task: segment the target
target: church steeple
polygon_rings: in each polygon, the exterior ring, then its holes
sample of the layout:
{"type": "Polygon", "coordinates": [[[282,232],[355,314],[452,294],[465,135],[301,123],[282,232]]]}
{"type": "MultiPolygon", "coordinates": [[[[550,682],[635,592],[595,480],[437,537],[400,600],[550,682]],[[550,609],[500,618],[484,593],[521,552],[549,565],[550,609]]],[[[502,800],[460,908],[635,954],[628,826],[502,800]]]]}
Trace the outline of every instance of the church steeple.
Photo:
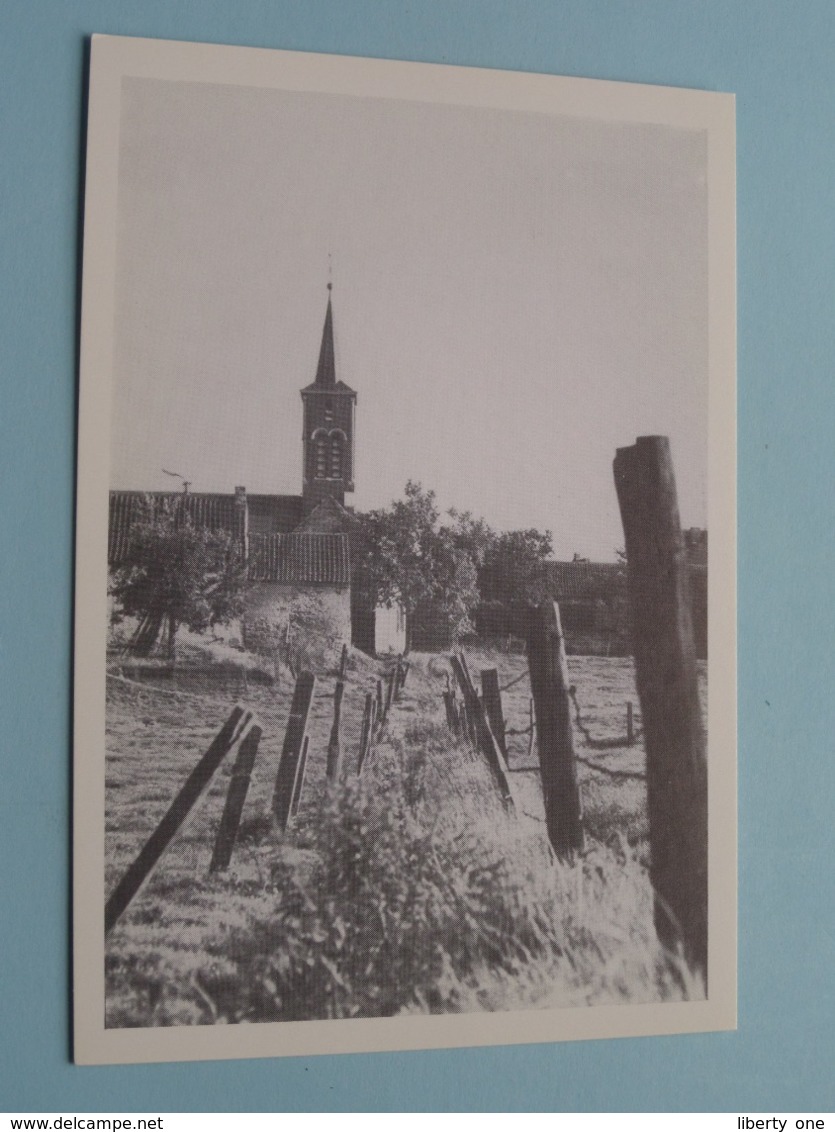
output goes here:
{"type": "Polygon", "coordinates": [[[332,284],[328,283],[328,301],[316,375],[314,384],[318,387],[325,387],[332,388],[336,385],[335,366],[335,357],[333,333],[332,301],[331,300],[332,284]]]}
{"type": "Polygon", "coordinates": [[[343,505],[345,492],[353,491],[355,391],[336,378],[332,299],[332,284],[328,282],[328,298],[315,381],[301,390],[304,417],[303,434],[303,493],[305,514],[309,514],[324,497],[331,497],[343,505]]]}

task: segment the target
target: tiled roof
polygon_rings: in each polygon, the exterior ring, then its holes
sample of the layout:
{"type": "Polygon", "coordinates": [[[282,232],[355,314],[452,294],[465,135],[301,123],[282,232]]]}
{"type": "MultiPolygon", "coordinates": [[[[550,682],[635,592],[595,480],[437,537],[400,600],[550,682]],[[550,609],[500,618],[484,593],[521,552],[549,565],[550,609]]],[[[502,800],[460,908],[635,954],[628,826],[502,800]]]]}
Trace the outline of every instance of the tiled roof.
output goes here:
{"type": "Polygon", "coordinates": [[[324,584],[347,587],[350,581],[349,539],[346,534],[293,533],[287,534],[252,536],[250,540],[249,581],[272,582],[286,584],[324,584]]]}
{"type": "Polygon", "coordinates": [[[595,598],[617,586],[621,581],[625,582],[626,572],[618,563],[601,563],[574,561],[565,562],[550,561],[544,564],[553,600],[578,600],[595,598]]]}
{"type": "Polygon", "coordinates": [[[108,562],[113,566],[122,562],[127,552],[132,525],[140,519],[148,503],[157,514],[167,507],[180,507],[185,509],[195,526],[203,529],[233,531],[234,496],[221,494],[119,491],[110,491],[109,507],[108,562]]]}

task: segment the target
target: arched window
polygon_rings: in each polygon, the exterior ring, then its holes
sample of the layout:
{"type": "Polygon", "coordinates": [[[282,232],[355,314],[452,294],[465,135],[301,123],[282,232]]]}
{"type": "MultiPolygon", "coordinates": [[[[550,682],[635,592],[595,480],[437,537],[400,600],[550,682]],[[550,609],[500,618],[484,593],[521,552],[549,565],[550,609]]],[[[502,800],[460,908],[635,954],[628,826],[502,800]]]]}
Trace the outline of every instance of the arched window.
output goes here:
{"type": "Polygon", "coordinates": [[[314,478],[319,479],[327,478],[328,474],[328,437],[324,430],[317,430],[312,436],[313,446],[314,478]]]}
{"type": "Polygon", "coordinates": [[[330,477],[333,479],[342,479],[342,473],[343,442],[341,433],[337,432],[332,432],[330,438],[330,477]]]}

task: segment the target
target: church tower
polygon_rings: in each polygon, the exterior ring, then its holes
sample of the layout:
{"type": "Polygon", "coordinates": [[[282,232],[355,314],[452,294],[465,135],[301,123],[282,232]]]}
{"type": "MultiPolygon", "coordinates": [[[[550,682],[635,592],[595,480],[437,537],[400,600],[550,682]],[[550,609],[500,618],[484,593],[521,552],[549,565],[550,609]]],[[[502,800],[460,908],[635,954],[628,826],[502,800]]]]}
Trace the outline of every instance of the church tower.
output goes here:
{"type": "Polygon", "coordinates": [[[301,390],[303,406],[303,508],[305,517],[327,496],[344,505],[344,493],[354,491],[354,424],[357,393],[343,382],[336,379],[331,286],[329,282],[327,307],[315,381],[301,390]]]}

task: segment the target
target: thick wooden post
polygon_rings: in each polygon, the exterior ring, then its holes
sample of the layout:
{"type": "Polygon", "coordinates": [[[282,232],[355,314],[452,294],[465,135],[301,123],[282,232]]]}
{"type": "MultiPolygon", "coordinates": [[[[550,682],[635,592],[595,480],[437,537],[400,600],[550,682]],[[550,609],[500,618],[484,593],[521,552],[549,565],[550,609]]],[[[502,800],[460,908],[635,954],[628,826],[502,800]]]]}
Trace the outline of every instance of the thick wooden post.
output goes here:
{"type": "Polygon", "coordinates": [[[314,674],[304,670],[297,677],[273,794],[272,809],[277,826],[281,831],[285,831],[289,821],[306,729],[308,716],[315,683],[314,674]]]}
{"type": "Polygon", "coordinates": [[[577,778],[570,713],[568,672],[559,609],[556,603],[546,602],[530,611],[527,644],[529,671],[535,709],[539,759],[549,840],[557,856],[566,860],[584,844],[581,800],[577,778]]]}
{"type": "Polygon", "coordinates": [[[343,643],[341,654],[338,678],[340,681],[344,682],[347,674],[348,656],[348,645],[343,643]]]}
{"type": "Polygon", "coordinates": [[[302,747],[298,770],[294,787],[294,791],[291,806],[290,817],[294,818],[298,812],[304,785],[309,742],[309,737],[305,735],[302,747]]]}
{"type": "Polygon", "coordinates": [[[149,878],[163,854],[194,811],[196,805],[208,787],[221,762],[249,724],[253,715],[241,707],[236,706],[205,753],[194,768],[149,839],[117,884],[107,902],[105,912],[105,935],[109,932],[149,878]]]}
{"type": "Polygon", "coordinates": [[[482,698],[484,706],[492,732],[506,761],[507,757],[507,751],[504,719],[497,670],[494,668],[481,671],[482,698]]]}
{"type": "Polygon", "coordinates": [[[673,466],[667,437],[640,437],[634,446],[618,450],[614,463],[614,476],[625,536],[633,648],[647,762],[647,785],[651,854],[650,876],[656,893],[655,922],[660,940],[670,947],[681,941],[691,962],[707,975],[707,772],[705,738],[698,695],[697,671],[688,590],[688,566],[681,532],[673,466]]]}
{"type": "Polygon", "coordinates": [[[345,687],[344,681],[340,679],[336,683],[334,693],[334,716],[328,744],[326,777],[331,781],[336,781],[339,777],[341,769],[341,708],[345,687]]]}
{"type": "Polygon", "coordinates": [[[250,729],[240,745],[233,769],[225,804],[210,863],[210,873],[227,869],[230,863],[249,786],[252,771],[262,733],[261,727],[255,724],[250,729]]]}

